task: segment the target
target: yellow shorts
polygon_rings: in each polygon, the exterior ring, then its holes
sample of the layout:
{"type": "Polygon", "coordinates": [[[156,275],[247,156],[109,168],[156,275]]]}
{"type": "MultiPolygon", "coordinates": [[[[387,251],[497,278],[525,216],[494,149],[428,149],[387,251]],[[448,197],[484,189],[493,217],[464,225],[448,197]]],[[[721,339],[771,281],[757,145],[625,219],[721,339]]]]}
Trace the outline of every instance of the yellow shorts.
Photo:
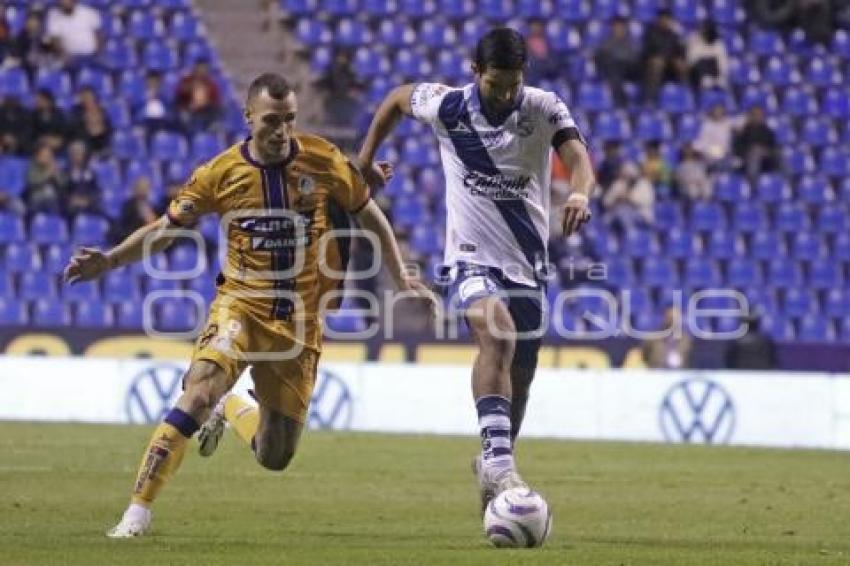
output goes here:
{"type": "Polygon", "coordinates": [[[254,311],[235,301],[228,301],[225,308],[218,296],[210,307],[207,325],[196,341],[192,361],[201,360],[212,361],[224,370],[232,388],[246,367],[250,366],[255,395],[262,406],[272,409],[302,424],[306,422],[309,405],[316,379],[319,352],[296,342],[280,328],[280,321],[262,320],[254,311]]]}

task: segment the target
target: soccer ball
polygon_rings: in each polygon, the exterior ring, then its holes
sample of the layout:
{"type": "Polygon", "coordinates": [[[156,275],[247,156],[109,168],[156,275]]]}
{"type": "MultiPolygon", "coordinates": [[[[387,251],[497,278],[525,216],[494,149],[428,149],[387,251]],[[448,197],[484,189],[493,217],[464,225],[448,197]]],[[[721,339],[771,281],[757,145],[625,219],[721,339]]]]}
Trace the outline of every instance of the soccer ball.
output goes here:
{"type": "Polygon", "coordinates": [[[484,532],[492,544],[499,548],[537,547],[544,543],[551,529],[552,515],[547,503],[541,495],[529,488],[512,488],[502,492],[491,500],[485,511],[484,518],[484,532]]]}

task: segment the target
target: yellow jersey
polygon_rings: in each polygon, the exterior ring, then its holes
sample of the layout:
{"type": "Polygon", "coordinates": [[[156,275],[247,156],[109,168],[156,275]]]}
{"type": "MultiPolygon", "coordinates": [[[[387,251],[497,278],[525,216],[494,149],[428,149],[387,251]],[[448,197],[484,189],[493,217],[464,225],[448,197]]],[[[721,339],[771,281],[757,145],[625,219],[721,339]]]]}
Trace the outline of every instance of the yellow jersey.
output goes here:
{"type": "MultiPolygon", "coordinates": [[[[247,140],[231,147],[198,168],[170,204],[167,214],[173,225],[191,228],[204,214],[215,213],[221,217],[219,245],[226,245],[226,261],[222,258],[222,271],[217,278],[217,304],[227,297],[232,307],[270,326],[275,332],[320,351],[322,297],[329,291],[339,288],[343,281],[349,253],[348,213],[358,213],[370,200],[369,190],[362,177],[336,146],[317,136],[299,133],[292,137],[290,154],[282,163],[264,167],[250,156],[247,140]]],[[[335,300],[324,306],[337,307],[340,300],[335,300]]]]}

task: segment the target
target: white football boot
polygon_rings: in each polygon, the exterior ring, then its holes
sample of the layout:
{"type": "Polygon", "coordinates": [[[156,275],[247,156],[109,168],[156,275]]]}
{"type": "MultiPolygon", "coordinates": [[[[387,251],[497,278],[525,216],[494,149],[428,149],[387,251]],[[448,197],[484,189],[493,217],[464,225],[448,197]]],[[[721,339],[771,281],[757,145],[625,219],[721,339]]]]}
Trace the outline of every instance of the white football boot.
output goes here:
{"type": "Polygon", "coordinates": [[[515,469],[503,470],[495,478],[483,467],[480,453],[472,460],[472,470],[479,484],[481,508],[480,509],[482,516],[490,502],[494,497],[503,491],[514,488],[530,488],[524,480],[523,480],[515,469]]]}
{"type": "Polygon", "coordinates": [[[149,529],[152,521],[152,512],[146,508],[136,504],[131,504],[125,512],[120,522],[106,533],[108,537],[113,539],[130,538],[141,536],[149,529]]]}
{"type": "Polygon", "coordinates": [[[199,452],[201,456],[206,457],[210,456],[215,452],[224,433],[226,421],[224,411],[225,401],[231,394],[227,393],[220,399],[207,420],[201,427],[198,434],[199,448],[199,452]]]}

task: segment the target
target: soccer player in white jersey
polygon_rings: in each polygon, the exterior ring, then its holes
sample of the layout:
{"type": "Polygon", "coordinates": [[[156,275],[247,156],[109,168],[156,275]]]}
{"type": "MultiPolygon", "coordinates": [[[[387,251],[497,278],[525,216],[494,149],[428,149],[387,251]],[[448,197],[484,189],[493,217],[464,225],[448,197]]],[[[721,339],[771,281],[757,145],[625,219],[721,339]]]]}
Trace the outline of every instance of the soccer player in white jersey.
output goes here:
{"type": "MultiPolygon", "coordinates": [[[[487,33],[476,46],[472,66],[475,82],[458,89],[431,82],[398,86],[385,99],[376,112],[358,157],[367,172],[380,146],[404,114],[430,125],[438,139],[447,190],[447,229],[444,262],[449,269],[451,298],[461,308],[479,350],[473,369],[472,384],[483,448],[474,465],[481,490],[483,507],[498,491],[524,484],[516,471],[512,448],[522,422],[542,336],[549,225],[551,151],[553,147],[570,172],[571,193],[564,210],[563,229],[566,238],[590,219],[589,198],[596,181],[586,145],[566,105],[555,94],[522,84],[528,53],[523,35],[510,28],[496,28],[487,33]]],[[[379,185],[382,179],[370,179],[379,185]]]]}

